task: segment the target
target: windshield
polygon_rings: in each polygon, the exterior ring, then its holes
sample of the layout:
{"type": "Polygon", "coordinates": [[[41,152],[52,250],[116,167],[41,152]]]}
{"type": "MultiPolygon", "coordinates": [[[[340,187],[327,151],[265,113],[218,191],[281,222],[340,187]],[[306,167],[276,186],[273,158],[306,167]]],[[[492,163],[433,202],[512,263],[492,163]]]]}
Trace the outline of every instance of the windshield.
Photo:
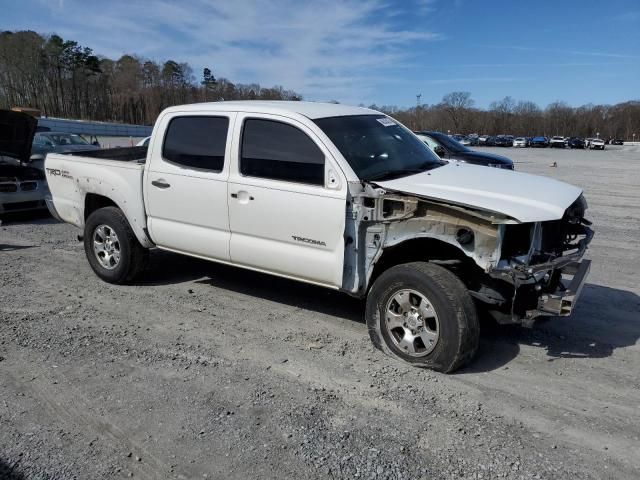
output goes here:
{"type": "Polygon", "coordinates": [[[410,175],[442,166],[443,162],[421,141],[412,133],[391,119],[383,115],[359,115],[355,116],[345,116],[316,119],[315,122],[331,140],[342,154],[359,178],[363,180],[381,180],[410,175]]]}
{"type": "Polygon", "coordinates": [[[53,134],[46,136],[56,145],[90,145],[84,138],[79,135],[73,134],[53,134]]]}

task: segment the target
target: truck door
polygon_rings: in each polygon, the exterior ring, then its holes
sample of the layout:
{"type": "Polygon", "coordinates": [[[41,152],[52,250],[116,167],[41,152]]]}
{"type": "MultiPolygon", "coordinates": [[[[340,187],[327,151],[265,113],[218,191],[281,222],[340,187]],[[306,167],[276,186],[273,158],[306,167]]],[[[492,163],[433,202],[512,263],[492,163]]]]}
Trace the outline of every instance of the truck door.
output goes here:
{"type": "Polygon", "coordinates": [[[145,204],[149,230],[152,238],[159,247],[212,259],[229,261],[229,227],[227,183],[231,143],[230,134],[236,113],[219,113],[211,114],[173,113],[162,118],[155,131],[164,133],[153,137],[149,148],[152,149],[144,179],[145,204]]]}
{"type": "Polygon", "coordinates": [[[236,121],[233,154],[229,179],[229,208],[231,239],[230,255],[233,263],[327,286],[338,287],[342,285],[344,247],[344,237],[347,184],[342,172],[328,150],[311,128],[297,121],[274,115],[239,113],[236,121]]]}

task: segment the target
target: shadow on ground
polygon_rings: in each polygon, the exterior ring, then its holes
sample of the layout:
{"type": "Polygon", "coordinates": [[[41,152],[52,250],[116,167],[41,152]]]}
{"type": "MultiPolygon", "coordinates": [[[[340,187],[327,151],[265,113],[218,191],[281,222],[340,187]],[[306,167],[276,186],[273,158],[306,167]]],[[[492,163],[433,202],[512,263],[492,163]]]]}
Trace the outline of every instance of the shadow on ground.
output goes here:
{"type": "Polygon", "coordinates": [[[16,245],[4,244],[0,243],[0,252],[5,251],[15,251],[24,249],[33,248],[36,246],[32,245],[16,245]]]}
{"type": "Polygon", "coordinates": [[[586,284],[577,307],[572,316],[550,318],[537,321],[532,329],[516,326],[502,326],[484,322],[483,326],[479,351],[475,361],[459,373],[474,373],[490,371],[504,366],[519,354],[521,345],[527,345],[546,350],[547,360],[551,362],[561,358],[605,358],[611,356],[616,349],[635,345],[640,337],[640,297],[633,292],[592,284],[586,284]]]}
{"type": "Polygon", "coordinates": [[[208,285],[213,287],[309,310],[353,321],[364,323],[364,302],[336,291],[275,276],[224,265],[162,251],[154,251],[151,256],[148,269],[137,283],[144,285],[164,285],[191,282],[208,285]]]}
{"type": "MultiPolygon", "coordinates": [[[[640,297],[632,292],[588,283],[584,288],[578,306],[571,317],[553,318],[536,322],[533,328],[498,325],[488,322],[482,322],[480,347],[475,360],[459,373],[475,373],[491,371],[505,366],[519,354],[521,345],[527,345],[546,350],[549,362],[561,358],[602,358],[611,356],[615,349],[634,345],[640,337],[640,297]]],[[[335,291],[286,279],[196,259],[166,252],[159,251],[152,254],[149,268],[139,283],[145,285],[162,285],[192,282],[309,310],[357,322],[364,323],[364,302],[335,291]]]]}
{"type": "Polygon", "coordinates": [[[0,459],[0,480],[25,480],[26,477],[12,466],[8,465],[4,460],[0,459]]]}

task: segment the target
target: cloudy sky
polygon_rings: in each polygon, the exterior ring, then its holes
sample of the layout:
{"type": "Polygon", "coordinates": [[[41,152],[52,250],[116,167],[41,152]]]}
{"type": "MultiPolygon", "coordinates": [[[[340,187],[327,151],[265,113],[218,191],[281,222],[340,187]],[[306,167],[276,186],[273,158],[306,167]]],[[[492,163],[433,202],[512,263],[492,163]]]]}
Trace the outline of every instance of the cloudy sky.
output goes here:
{"type": "Polygon", "coordinates": [[[190,63],[198,75],[206,65],[218,76],[242,83],[257,82],[264,86],[279,85],[298,91],[308,100],[336,100],[349,103],[414,106],[417,94],[422,94],[422,103],[437,103],[445,93],[455,90],[471,91],[479,107],[508,95],[518,99],[532,100],[542,105],[561,99],[573,105],[614,102],[640,98],[640,0],[491,1],[463,0],[107,0],[0,0],[0,30],[33,29],[41,33],[55,33],[93,48],[96,53],[115,59],[127,52],[156,60],[173,59],[190,63]]]}

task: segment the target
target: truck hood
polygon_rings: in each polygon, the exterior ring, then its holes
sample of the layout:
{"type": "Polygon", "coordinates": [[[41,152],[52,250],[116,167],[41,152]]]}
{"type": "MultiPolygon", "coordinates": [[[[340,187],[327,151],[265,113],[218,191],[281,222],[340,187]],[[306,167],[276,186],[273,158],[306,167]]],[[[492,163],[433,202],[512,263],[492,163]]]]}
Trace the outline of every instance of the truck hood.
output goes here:
{"type": "Polygon", "coordinates": [[[0,110],[0,155],[10,157],[23,163],[27,163],[30,158],[32,144],[37,125],[37,119],[25,113],[8,110],[0,110]]]}
{"type": "Polygon", "coordinates": [[[468,164],[451,163],[442,167],[416,174],[391,180],[374,182],[379,186],[385,189],[496,213],[510,217],[520,222],[535,222],[561,219],[565,211],[581,194],[582,190],[572,185],[545,177],[496,168],[491,168],[468,164]]]}

